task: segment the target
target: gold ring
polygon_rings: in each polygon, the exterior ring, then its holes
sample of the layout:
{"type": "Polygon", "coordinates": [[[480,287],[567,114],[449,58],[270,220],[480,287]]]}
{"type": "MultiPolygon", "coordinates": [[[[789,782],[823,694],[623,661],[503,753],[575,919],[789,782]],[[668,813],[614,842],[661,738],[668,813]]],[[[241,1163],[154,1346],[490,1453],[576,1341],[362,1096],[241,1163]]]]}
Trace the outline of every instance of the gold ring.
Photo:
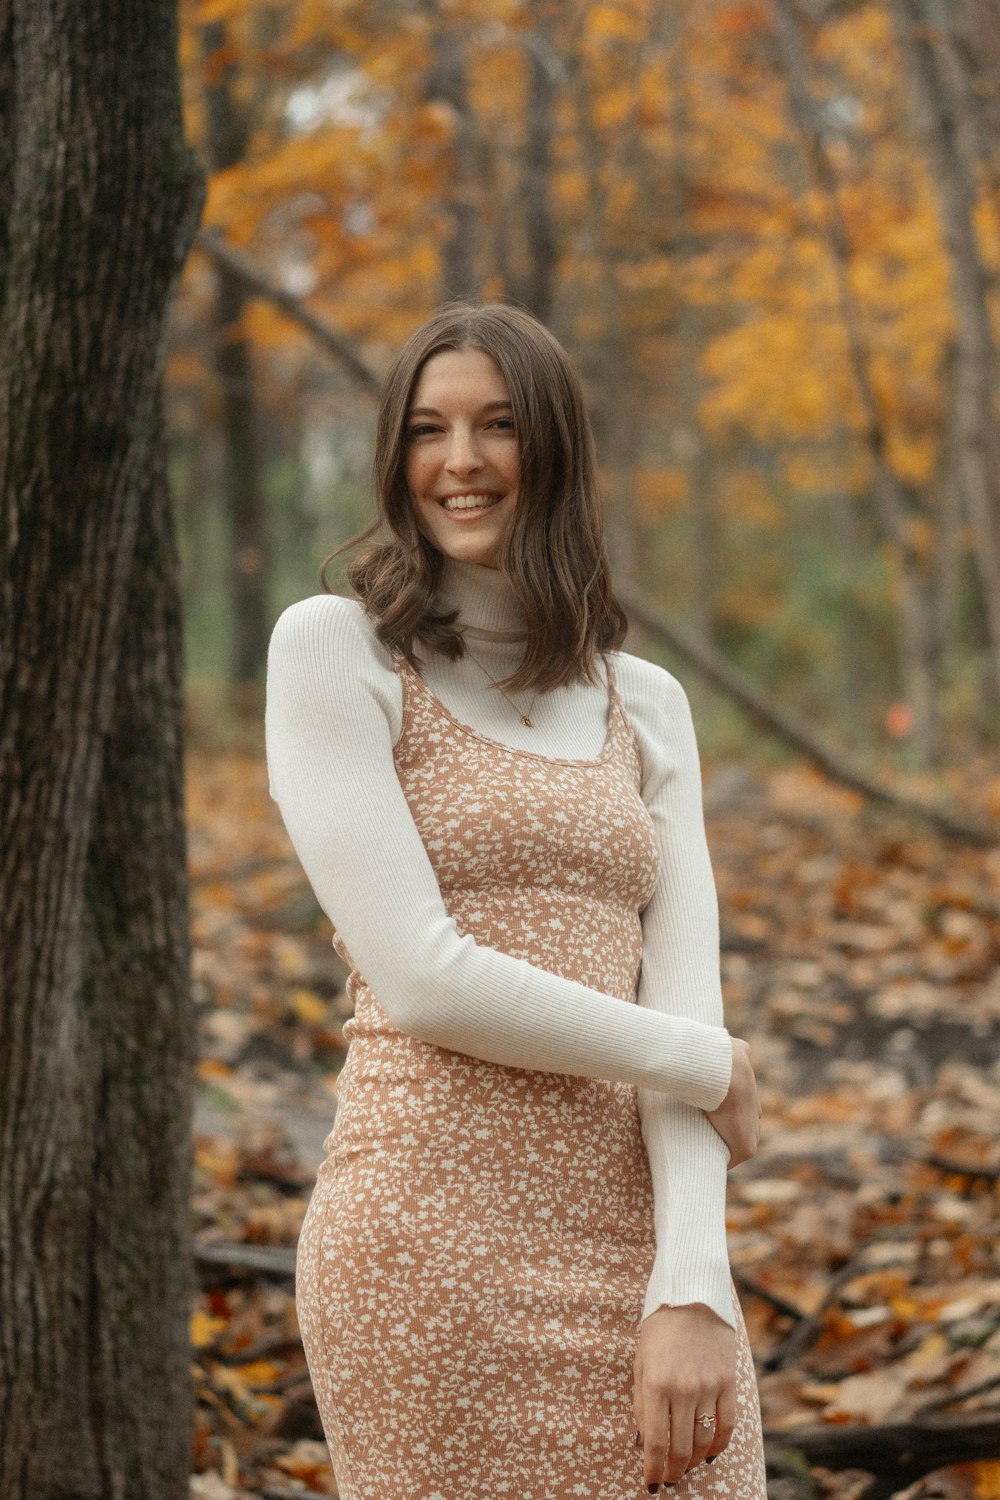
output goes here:
{"type": "Polygon", "coordinates": [[[709,1429],[715,1426],[715,1416],[705,1413],[697,1417],[697,1420],[704,1428],[709,1429]]]}

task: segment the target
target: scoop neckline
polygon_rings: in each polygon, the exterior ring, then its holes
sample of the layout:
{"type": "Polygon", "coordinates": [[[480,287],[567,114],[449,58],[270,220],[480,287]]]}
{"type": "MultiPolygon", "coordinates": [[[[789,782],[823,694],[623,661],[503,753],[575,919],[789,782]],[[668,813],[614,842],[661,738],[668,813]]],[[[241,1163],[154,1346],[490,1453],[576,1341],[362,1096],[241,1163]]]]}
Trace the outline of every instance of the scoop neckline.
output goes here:
{"type": "Polygon", "coordinates": [[[603,745],[597,757],[587,759],[551,756],[539,751],[513,746],[483,734],[459,719],[429,687],[422,676],[401,654],[393,653],[398,671],[407,672],[411,679],[415,679],[421,692],[436,711],[464,734],[490,747],[515,756],[522,756],[548,764],[582,768],[595,768],[604,764],[611,756],[616,727],[616,717],[621,707],[615,672],[607,654],[603,654],[608,678],[608,723],[603,745]]]}

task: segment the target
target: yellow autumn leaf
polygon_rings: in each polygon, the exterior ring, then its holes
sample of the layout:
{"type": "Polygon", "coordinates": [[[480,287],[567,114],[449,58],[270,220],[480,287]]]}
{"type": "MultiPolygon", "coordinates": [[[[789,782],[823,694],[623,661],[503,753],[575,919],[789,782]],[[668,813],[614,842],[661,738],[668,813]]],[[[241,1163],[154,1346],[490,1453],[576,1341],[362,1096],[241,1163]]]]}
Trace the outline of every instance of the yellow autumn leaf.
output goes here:
{"type": "Polygon", "coordinates": [[[909,1368],[917,1369],[933,1363],[951,1351],[951,1343],[947,1336],[940,1332],[936,1331],[925,1336],[917,1347],[907,1357],[906,1362],[909,1368]]]}
{"type": "Polygon", "coordinates": [[[627,118],[633,104],[634,92],[632,83],[601,91],[594,102],[594,120],[599,129],[612,129],[623,124],[627,118]]]}
{"type": "Polygon", "coordinates": [[[293,997],[293,1007],[298,1018],[306,1025],[315,1026],[323,1024],[328,1019],[328,1008],[326,1003],[312,991],[305,989],[297,989],[293,997]]]}
{"type": "Polygon", "coordinates": [[[191,1314],[189,1322],[189,1336],[192,1347],[199,1349],[207,1348],[226,1325],[226,1320],[220,1317],[214,1317],[202,1311],[196,1311],[191,1314]]]}
{"type": "Polygon", "coordinates": [[[284,1367],[271,1361],[261,1360],[235,1366],[237,1371],[248,1386],[252,1387],[270,1384],[277,1380],[284,1372],[284,1367]]]}
{"type": "Polygon", "coordinates": [[[621,4],[608,3],[594,5],[590,7],[586,17],[586,28],[588,37],[596,42],[635,41],[641,36],[642,28],[640,19],[635,13],[634,8],[621,4]]]}
{"type": "Polygon", "coordinates": [[[972,1468],[975,1475],[975,1490],[976,1500],[1000,1500],[1000,1460],[984,1460],[973,1463],[972,1468]]]}
{"type": "Polygon", "coordinates": [[[216,1082],[220,1080],[227,1080],[232,1076],[232,1071],[229,1065],[219,1060],[208,1058],[202,1058],[197,1062],[195,1071],[198,1078],[205,1082],[216,1082]]]}

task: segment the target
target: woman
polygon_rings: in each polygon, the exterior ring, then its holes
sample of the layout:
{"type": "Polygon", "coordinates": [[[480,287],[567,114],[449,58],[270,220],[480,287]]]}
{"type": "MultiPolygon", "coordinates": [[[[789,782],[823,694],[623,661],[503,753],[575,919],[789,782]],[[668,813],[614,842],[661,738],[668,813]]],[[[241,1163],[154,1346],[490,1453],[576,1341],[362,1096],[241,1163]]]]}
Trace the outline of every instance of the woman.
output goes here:
{"type": "Polygon", "coordinates": [[[269,649],[266,731],[271,792],[348,968],[353,1010],[334,1126],[300,1238],[296,1290],[303,1340],[342,1500],[373,1500],[400,1485],[417,1500],[455,1500],[470,1488],[517,1500],[626,1500],[664,1484],[694,1495],[765,1500],[758,1389],[725,1247],[725,1170],[756,1151],[759,1107],[748,1048],[722,1026],[716,896],[704,834],[697,749],[685,694],[672,675],[619,649],[627,623],[609,588],[591,434],[578,381],[561,346],[535,319],[509,306],[446,306],[407,342],[383,386],[374,468],[380,518],[358,541],[386,532],[348,570],[360,603],[326,593],[294,604],[279,617],[269,649]]]}

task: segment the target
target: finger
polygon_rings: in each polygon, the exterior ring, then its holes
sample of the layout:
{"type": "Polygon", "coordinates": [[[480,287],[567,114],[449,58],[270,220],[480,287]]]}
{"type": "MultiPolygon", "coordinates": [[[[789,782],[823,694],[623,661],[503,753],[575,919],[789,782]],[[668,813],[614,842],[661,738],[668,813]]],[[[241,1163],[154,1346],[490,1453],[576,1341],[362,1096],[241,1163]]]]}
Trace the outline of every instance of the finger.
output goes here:
{"type": "Polygon", "coordinates": [[[670,1427],[669,1404],[665,1398],[652,1389],[643,1388],[643,1420],[638,1424],[643,1436],[643,1476],[646,1487],[663,1482],[667,1458],[670,1427]]]}
{"type": "Polygon", "coordinates": [[[637,1430],[641,1431],[643,1414],[642,1407],[642,1366],[641,1344],[637,1344],[636,1352],[633,1363],[633,1388],[632,1409],[633,1419],[637,1430]]]}
{"type": "Polygon", "coordinates": [[[736,1417],[736,1407],[735,1386],[729,1383],[720,1394],[716,1406],[716,1427],[708,1456],[715,1456],[723,1451],[729,1443],[734,1432],[736,1417]]]}
{"type": "Polygon", "coordinates": [[[693,1468],[700,1464],[712,1453],[718,1427],[718,1410],[709,1397],[698,1402],[694,1418],[692,1457],[690,1467],[693,1468]],[[701,1421],[703,1417],[710,1418],[708,1422],[701,1421]]]}
{"type": "Polygon", "coordinates": [[[695,1401],[690,1398],[680,1398],[671,1402],[669,1410],[669,1442],[664,1473],[665,1481],[672,1483],[678,1482],[691,1466],[694,1446],[694,1431],[695,1401]]]}

